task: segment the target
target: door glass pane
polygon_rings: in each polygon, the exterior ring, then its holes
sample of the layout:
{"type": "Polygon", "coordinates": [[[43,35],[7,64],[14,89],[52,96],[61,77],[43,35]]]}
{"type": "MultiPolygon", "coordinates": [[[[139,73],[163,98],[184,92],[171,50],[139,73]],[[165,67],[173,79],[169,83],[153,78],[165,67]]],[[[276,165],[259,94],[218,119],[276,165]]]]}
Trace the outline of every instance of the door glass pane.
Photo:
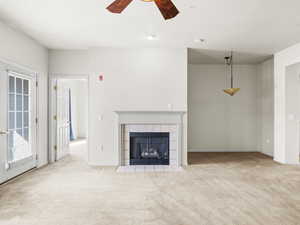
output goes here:
{"type": "Polygon", "coordinates": [[[29,81],[27,80],[23,80],[23,94],[29,94],[29,81]]]}
{"type": "Polygon", "coordinates": [[[14,146],[14,139],[13,141],[14,134],[13,136],[14,132],[15,131],[11,131],[10,130],[9,135],[8,141],[9,140],[8,142],[9,148],[13,148],[14,146]]]}
{"type": "Polygon", "coordinates": [[[18,111],[22,111],[22,95],[16,95],[16,110],[18,111]]]}
{"type": "Polygon", "coordinates": [[[16,115],[16,128],[18,128],[22,129],[22,119],[23,113],[21,112],[17,112],[16,115]]]}
{"type": "Polygon", "coordinates": [[[15,112],[10,112],[9,115],[9,129],[15,129],[15,112]]]}
{"type": "Polygon", "coordinates": [[[29,127],[29,113],[28,112],[24,112],[23,123],[24,123],[23,126],[25,127],[29,127]]]}
{"type": "Polygon", "coordinates": [[[13,94],[9,94],[9,111],[14,111],[15,109],[15,95],[13,94]]]}
{"type": "MultiPolygon", "coordinates": [[[[16,131],[16,135],[17,135],[20,136],[18,135],[22,136],[22,129],[17,129],[16,131]]],[[[18,143],[15,144],[18,145],[18,143]]]]}
{"type": "Polygon", "coordinates": [[[28,111],[29,109],[29,96],[24,96],[23,99],[24,99],[23,103],[24,109],[24,111],[28,111]]]}
{"type": "Polygon", "coordinates": [[[24,128],[24,135],[23,135],[25,140],[28,141],[29,139],[29,128],[24,128]]]}
{"type": "Polygon", "coordinates": [[[20,78],[16,78],[16,92],[20,94],[22,94],[22,79],[20,78]]]}
{"type": "Polygon", "coordinates": [[[11,131],[8,136],[8,149],[9,147],[8,156],[8,162],[11,162],[13,158],[14,146],[14,131],[11,131]]]}
{"type": "Polygon", "coordinates": [[[9,91],[10,93],[14,93],[15,91],[15,77],[9,76],[9,91]]]}
{"type": "Polygon", "coordinates": [[[15,162],[30,156],[32,155],[30,147],[28,140],[28,130],[24,132],[25,136],[27,137],[23,138],[21,135],[22,133],[22,129],[17,129],[16,132],[13,132],[12,135],[9,135],[9,142],[11,147],[9,147],[8,152],[8,162],[15,162]],[[26,132],[27,132],[26,135],[25,132],[26,132]]]}

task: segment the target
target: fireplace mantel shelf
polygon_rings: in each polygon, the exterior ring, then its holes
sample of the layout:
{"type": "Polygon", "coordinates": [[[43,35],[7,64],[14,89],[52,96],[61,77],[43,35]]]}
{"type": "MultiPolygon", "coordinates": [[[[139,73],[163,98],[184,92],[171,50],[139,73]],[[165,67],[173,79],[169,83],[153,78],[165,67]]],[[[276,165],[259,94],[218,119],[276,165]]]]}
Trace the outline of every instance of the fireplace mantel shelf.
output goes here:
{"type": "Polygon", "coordinates": [[[185,114],[187,112],[181,111],[131,111],[126,110],[122,111],[115,111],[117,116],[118,116],[118,120],[117,118],[119,124],[132,124],[136,123],[139,124],[143,123],[147,124],[151,123],[156,124],[171,124],[169,123],[176,124],[181,124],[182,122],[182,118],[185,114]]]}

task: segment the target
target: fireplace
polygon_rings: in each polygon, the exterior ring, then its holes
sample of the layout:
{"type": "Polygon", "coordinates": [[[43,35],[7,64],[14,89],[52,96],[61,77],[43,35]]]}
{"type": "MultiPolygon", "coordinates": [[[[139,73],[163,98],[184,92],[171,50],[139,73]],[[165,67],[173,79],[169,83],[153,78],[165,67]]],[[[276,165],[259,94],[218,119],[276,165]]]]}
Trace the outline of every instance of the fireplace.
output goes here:
{"type": "Polygon", "coordinates": [[[169,165],[169,136],[170,136],[168,132],[130,132],[130,165],[169,165]]]}

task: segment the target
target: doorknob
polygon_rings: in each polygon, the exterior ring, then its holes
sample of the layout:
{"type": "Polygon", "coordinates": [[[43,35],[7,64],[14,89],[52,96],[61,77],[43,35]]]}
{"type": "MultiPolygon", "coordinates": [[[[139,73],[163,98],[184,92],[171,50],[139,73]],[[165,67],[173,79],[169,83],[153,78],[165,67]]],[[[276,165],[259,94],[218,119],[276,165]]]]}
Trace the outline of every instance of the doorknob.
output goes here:
{"type": "Polygon", "coordinates": [[[8,131],[0,130],[0,135],[8,135],[10,133],[8,131]]]}

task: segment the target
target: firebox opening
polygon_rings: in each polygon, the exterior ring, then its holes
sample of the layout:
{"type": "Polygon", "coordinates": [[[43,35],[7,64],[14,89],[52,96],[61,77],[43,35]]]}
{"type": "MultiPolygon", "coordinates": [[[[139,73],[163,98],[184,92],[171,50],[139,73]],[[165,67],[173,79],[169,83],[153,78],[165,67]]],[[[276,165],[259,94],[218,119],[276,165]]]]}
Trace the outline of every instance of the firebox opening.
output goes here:
{"type": "Polygon", "coordinates": [[[130,132],[130,165],[169,165],[169,133],[165,132],[130,132]]]}

